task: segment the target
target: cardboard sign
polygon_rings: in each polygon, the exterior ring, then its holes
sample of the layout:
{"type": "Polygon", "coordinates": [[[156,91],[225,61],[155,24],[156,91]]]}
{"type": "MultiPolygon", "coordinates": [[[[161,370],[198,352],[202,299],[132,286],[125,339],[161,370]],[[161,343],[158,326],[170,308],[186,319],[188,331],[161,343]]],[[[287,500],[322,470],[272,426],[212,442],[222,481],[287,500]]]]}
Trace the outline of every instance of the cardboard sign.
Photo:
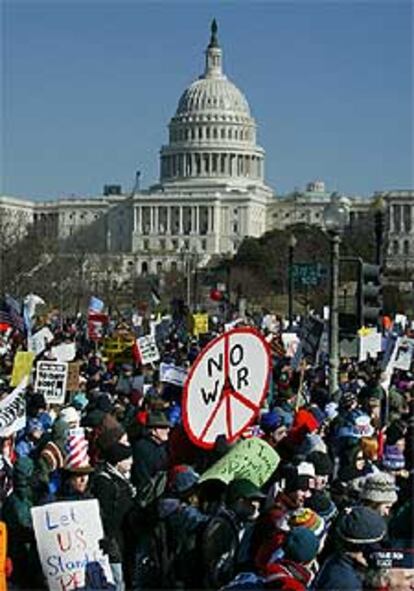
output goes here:
{"type": "Polygon", "coordinates": [[[206,449],[213,448],[218,435],[224,435],[229,442],[235,442],[239,436],[252,422],[259,411],[262,402],[268,390],[271,362],[271,357],[268,345],[259,332],[251,328],[237,328],[214,339],[198,356],[184,385],[183,400],[183,424],[190,439],[197,445],[206,449]]]}
{"type": "Polygon", "coordinates": [[[256,437],[254,437],[238,442],[232,449],[201,476],[200,482],[210,479],[219,479],[227,484],[236,478],[245,478],[253,482],[256,486],[260,487],[267,482],[279,464],[280,458],[276,451],[266,442],[256,437]]]}
{"type": "Polygon", "coordinates": [[[28,338],[28,350],[34,352],[36,357],[42,353],[46,348],[48,343],[52,342],[54,338],[54,335],[48,327],[44,327],[38,331],[28,338]]]}
{"type": "Polygon", "coordinates": [[[156,342],[154,335],[147,335],[137,339],[136,343],[141,361],[142,364],[150,364],[155,362],[160,359],[160,354],[156,342]]]}
{"type": "Polygon", "coordinates": [[[414,340],[406,337],[399,337],[396,345],[397,349],[396,355],[393,364],[393,369],[399,369],[405,371],[409,371],[412,363],[414,351],[414,340]]]}
{"type": "Polygon", "coordinates": [[[200,334],[204,334],[208,333],[209,329],[208,320],[208,314],[198,313],[193,315],[193,333],[197,338],[200,334]]]}
{"type": "Polygon", "coordinates": [[[71,591],[75,589],[108,589],[108,583],[112,584],[113,580],[108,558],[99,547],[99,542],[104,536],[99,510],[98,501],[95,499],[59,502],[31,508],[35,536],[43,571],[50,591],[71,591]]]}
{"type": "Polygon", "coordinates": [[[26,376],[29,380],[32,369],[35,356],[34,352],[20,351],[15,354],[13,369],[10,384],[13,388],[19,385],[26,376]]]}
{"type": "Polygon", "coordinates": [[[46,361],[39,361],[37,364],[35,389],[37,393],[43,394],[47,403],[52,404],[63,404],[65,400],[68,369],[68,365],[66,362],[46,361]]]}
{"type": "Polygon", "coordinates": [[[381,352],[382,346],[382,334],[374,330],[369,331],[371,332],[365,334],[358,337],[359,343],[359,362],[365,361],[368,357],[368,354],[372,358],[377,358],[378,353],[381,352]]]}
{"type": "Polygon", "coordinates": [[[26,409],[25,390],[29,379],[23,378],[22,382],[9,394],[0,401],[0,437],[7,437],[25,427],[26,423],[26,409]]]}
{"type": "Polygon", "coordinates": [[[57,361],[64,362],[69,362],[75,360],[76,352],[76,344],[73,342],[69,343],[63,343],[54,347],[52,347],[51,351],[52,355],[57,361]]]}
{"type": "Polygon", "coordinates": [[[68,364],[68,373],[66,389],[68,391],[75,391],[78,389],[79,385],[80,368],[81,362],[72,362],[68,364]]]}
{"type": "Polygon", "coordinates": [[[159,376],[160,382],[165,383],[173,384],[181,387],[184,385],[187,375],[187,370],[184,368],[175,366],[174,364],[162,363],[161,362],[159,370],[159,376]]]}

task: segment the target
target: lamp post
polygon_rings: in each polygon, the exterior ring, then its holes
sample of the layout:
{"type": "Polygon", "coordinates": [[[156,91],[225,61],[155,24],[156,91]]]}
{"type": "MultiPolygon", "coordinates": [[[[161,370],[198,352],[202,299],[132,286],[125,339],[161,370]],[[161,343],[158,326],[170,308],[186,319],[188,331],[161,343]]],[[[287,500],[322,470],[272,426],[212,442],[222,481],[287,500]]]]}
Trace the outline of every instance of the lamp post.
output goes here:
{"type": "Polygon", "coordinates": [[[293,320],[293,291],[294,285],[293,270],[294,250],[297,244],[297,240],[292,233],[289,238],[288,247],[288,316],[289,328],[292,328],[293,320]]]}
{"type": "Polygon", "coordinates": [[[341,233],[347,224],[349,219],[349,208],[347,200],[334,193],[330,201],[324,209],[323,213],[324,225],[330,239],[331,250],[330,269],[330,304],[329,327],[329,392],[331,396],[335,394],[338,388],[339,350],[338,335],[339,337],[338,314],[339,284],[339,254],[341,238],[341,233]]]}

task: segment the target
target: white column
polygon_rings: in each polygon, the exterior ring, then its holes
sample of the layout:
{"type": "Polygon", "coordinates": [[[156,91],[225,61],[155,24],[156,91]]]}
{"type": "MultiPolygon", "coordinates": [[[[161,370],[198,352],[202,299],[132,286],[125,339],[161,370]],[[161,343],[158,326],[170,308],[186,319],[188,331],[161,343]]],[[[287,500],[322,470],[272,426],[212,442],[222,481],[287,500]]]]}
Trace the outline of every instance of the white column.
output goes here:
{"type": "Polygon", "coordinates": [[[151,206],[150,209],[150,232],[151,234],[154,233],[154,207],[151,206]]]}
{"type": "Polygon", "coordinates": [[[195,233],[198,235],[200,232],[200,208],[199,206],[195,206],[195,233]]]}
{"type": "Polygon", "coordinates": [[[154,209],[154,217],[155,233],[158,234],[159,234],[159,206],[155,206],[154,209]]]}
{"type": "Polygon", "coordinates": [[[169,206],[167,206],[167,225],[166,232],[169,236],[171,233],[171,207],[169,206]]]}
{"type": "Polygon", "coordinates": [[[179,235],[183,235],[183,207],[181,206],[179,206],[179,235]]]}

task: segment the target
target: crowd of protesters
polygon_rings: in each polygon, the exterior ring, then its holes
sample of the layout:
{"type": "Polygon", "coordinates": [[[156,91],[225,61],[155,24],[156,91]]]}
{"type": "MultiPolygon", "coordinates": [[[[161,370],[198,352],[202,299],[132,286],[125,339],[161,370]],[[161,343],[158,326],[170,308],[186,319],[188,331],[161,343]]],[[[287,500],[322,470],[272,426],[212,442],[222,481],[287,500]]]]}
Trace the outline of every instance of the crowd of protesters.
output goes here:
{"type": "MultiPolygon", "coordinates": [[[[55,337],[38,359],[50,359],[53,344],[76,342],[76,358],[81,364],[78,390],[70,393],[64,405],[50,407],[30,382],[26,392],[26,428],[1,441],[0,471],[1,517],[7,528],[8,542],[7,574],[9,589],[47,589],[35,540],[31,508],[48,503],[92,499],[98,500],[104,533],[100,546],[109,559],[116,589],[277,589],[285,591],[325,590],[382,591],[414,590],[413,509],[413,445],[414,363],[408,371],[394,370],[389,387],[382,386],[381,356],[358,363],[356,358],[340,358],[338,391],[329,396],[326,362],[307,363],[294,370],[282,347],[273,347],[270,387],[256,421],[241,437],[260,437],[273,447],[281,459],[275,471],[261,489],[246,478],[235,477],[228,485],[217,479],[199,481],[201,475],[232,448],[224,437],[218,437],[213,450],[207,451],[191,443],[182,423],[182,387],[160,381],[159,364],[143,365],[136,359],[120,362],[105,355],[101,341],[89,342],[82,319],[50,319],[48,323],[55,337]],[[88,461],[74,467],[67,463],[69,431],[82,426],[88,443],[88,461]]],[[[185,326],[172,320],[159,345],[162,361],[188,370],[207,342],[224,330],[224,323],[210,322],[209,333],[195,338],[185,326]]],[[[1,397],[13,390],[9,384],[16,352],[27,348],[25,336],[12,328],[4,338],[0,363],[1,397]]],[[[260,316],[246,320],[268,337],[269,329],[260,316]]],[[[276,342],[284,325],[278,318],[271,328],[276,342]]]]}

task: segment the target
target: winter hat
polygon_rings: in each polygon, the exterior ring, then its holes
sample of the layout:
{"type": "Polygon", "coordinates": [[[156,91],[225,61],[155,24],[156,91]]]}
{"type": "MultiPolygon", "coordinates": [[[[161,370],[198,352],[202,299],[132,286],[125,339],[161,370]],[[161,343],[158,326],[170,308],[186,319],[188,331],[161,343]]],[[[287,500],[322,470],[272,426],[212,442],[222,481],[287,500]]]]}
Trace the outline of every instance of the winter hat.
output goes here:
{"type": "Polygon", "coordinates": [[[36,431],[44,432],[44,428],[42,422],[38,419],[34,418],[30,418],[27,423],[26,430],[28,434],[31,434],[36,431]]]}
{"type": "Polygon", "coordinates": [[[95,408],[104,412],[105,413],[110,413],[112,410],[113,406],[109,397],[105,394],[100,394],[97,398],[95,404],[95,408]]]}
{"type": "Polygon", "coordinates": [[[330,522],[336,515],[338,511],[336,506],[326,493],[322,492],[324,491],[315,490],[310,498],[305,500],[305,506],[308,507],[314,511],[327,522],[330,522]]]}
{"type": "Polygon", "coordinates": [[[132,456],[132,449],[130,445],[124,444],[117,442],[102,450],[102,455],[105,460],[110,464],[114,466],[118,463],[132,456]]]}
{"type": "Polygon", "coordinates": [[[146,425],[149,428],[170,428],[171,425],[164,412],[158,410],[154,410],[149,413],[146,425]]]}
{"type": "Polygon", "coordinates": [[[282,417],[277,411],[273,410],[263,414],[260,419],[260,427],[264,433],[268,434],[273,432],[280,427],[284,425],[284,421],[282,417]]]}
{"type": "Polygon", "coordinates": [[[293,528],[300,527],[304,527],[308,529],[314,533],[318,538],[324,533],[325,529],[325,523],[323,518],[316,513],[312,509],[305,507],[307,508],[301,508],[297,510],[292,513],[289,519],[289,525],[293,528]]]}
{"type": "Polygon", "coordinates": [[[74,395],[74,396],[72,400],[72,406],[78,411],[83,411],[87,406],[89,402],[87,397],[86,396],[83,392],[79,392],[74,395]]]}
{"type": "Polygon", "coordinates": [[[355,394],[352,392],[345,392],[342,396],[339,401],[340,406],[343,408],[350,408],[356,401],[357,403],[357,398],[355,394]]]}
{"type": "Polygon", "coordinates": [[[80,417],[78,412],[73,406],[69,406],[62,409],[61,410],[59,414],[59,418],[61,419],[69,425],[71,426],[75,425],[78,426],[80,422],[80,417]]]}
{"type": "Polygon", "coordinates": [[[333,464],[328,454],[318,451],[313,451],[307,456],[307,460],[313,464],[315,469],[315,474],[323,476],[328,475],[328,476],[332,475],[333,471],[333,464]]]}
{"type": "Polygon", "coordinates": [[[376,503],[388,503],[393,504],[397,501],[398,497],[396,493],[397,489],[394,478],[389,474],[382,472],[378,472],[378,473],[368,476],[364,481],[360,495],[360,499],[376,503]]]}
{"type": "Polygon", "coordinates": [[[288,534],[284,546],[284,551],[286,559],[301,563],[306,563],[312,561],[317,555],[320,543],[316,534],[307,527],[301,526],[293,528],[288,534]]]}
{"type": "Polygon", "coordinates": [[[381,541],[386,533],[387,529],[385,520],[375,511],[367,507],[361,506],[356,506],[352,507],[347,507],[339,514],[336,524],[335,531],[342,540],[347,543],[357,545],[370,544],[381,541]]]}
{"type": "Polygon", "coordinates": [[[267,497],[261,492],[259,488],[249,480],[244,478],[238,478],[233,480],[232,480],[228,486],[227,493],[227,501],[230,505],[237,501],[240,498],[263,499],[267,497]]]}
{"type": "Polygon", "coordinates": [[[198,473],[190,466],[184,465],[178,465],[173,468],[171,485],[171,489],[173,493],[181,494],[189,491],[197,484],[200,477],[198,473]]]}

